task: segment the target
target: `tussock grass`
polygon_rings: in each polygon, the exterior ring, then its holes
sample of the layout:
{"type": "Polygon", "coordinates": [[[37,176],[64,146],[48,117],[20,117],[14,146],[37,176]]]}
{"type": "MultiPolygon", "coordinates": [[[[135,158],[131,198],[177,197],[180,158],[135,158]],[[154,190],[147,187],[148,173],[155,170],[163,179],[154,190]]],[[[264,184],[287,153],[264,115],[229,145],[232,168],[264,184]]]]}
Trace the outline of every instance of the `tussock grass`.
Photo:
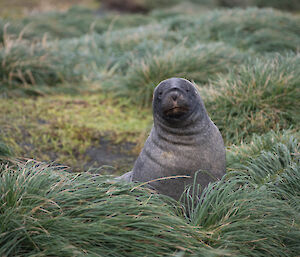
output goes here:
{"type": "Polygon", "coordinates": [[[132,99],[135,103],[146,106],[150,106],[152,97],[153,90],[158,83],[163,80],[172,77],[182,77],[202,83],[207,82],[209,78],[214,78],[217,74],[228,71],[228,68],[240,63],[245,59],[244,55],[234,48],[220,43],[214,44],[203,44],[188,48],[184,46],[177,46],[159,55],[154,55],[148,54],[148,57],[134,63],[129,69],[125,78],[119,83],[120,87],[118,92],[128,95],[132,95],[132,99]]]}
{"type": "MultiPolygon", "coordinates": [[[[0,237],[0,254],[8,256],[20,255],[25,256],[35,255],[40,256],[80,256],[88,254],[98,256],[158,256],[175,254],[189,256],[266,256],[297,256],[299,249],[300,232],[299,213],[300,188],[299,143],[295,138],[289,138],[289,132],[285,132],[274,141],[269,149],[251,157],[243,165],[237,158],[235,169],[224,176],[222,180],[210,184],[198,198],[191,199],[188,191],[184,207],[168,198],[155,194],[149,190],[132,184],[124,184],[112,181],[110,177],[87,174],[70,174],[65,172],[63,167],[54,167],[31,161],[24,163],[15,163],[15,166],[2,166],[0,174],[0,207],[1,232],[0,237]]],[[[252,144],[250,148],[261,148],[261,142],[268,141],[271,133],[252,144]]]]}
{"type": "Polygon", "coordinates": [[[167,49],[173,47],[182,41],[176,33],[167,31],[167,28],[158,24],[150,24],[152,25],[143,26],[136,28],[131,28],[114,31],[109,31],[100,35],[98,34],[94,34],[85,41],[82,42],[82,46],[85,47],[90,46],[94,56],[98,56],[94,60],[98,67],[106,67],[114,71],[114,75],[125,75],[133,62],[146,58],[149,53],[156,54],[162,54],[167,49]]]}
{"type": "Polygon", "coordinates": [[[300,138],[299,132],[295,132],[290,130],[278,131],[276,132],[271,130],[267,133],[262,135],[253,134],[251,139],[249,143],[243,143],[239,145],[232,145],[228,147],[227,156],[227,168],[233,169],[247,163],[251,158],[255,158],[259,156],[263,151],[267,152],[271,151],[274,145],[283,144],[288,148],[290,152],[293,152],[296,147],[296,143],[300,138]]]}
{"type": "Polygon", "coordinates": [[[86,34],[95,33],[103,33],[109,30],[114,30],[132,27],[136,27],[148,24],[154,21],[153,17],[136,14],[129,15],[103,14],[98,14],[94,11],[83,7],[75,6],[64,12],[50,12],[41,14],[33,15],[17,21],[0,20],[0,39],[5,29],[5,24],[9,24],[6,30],[9,36],[15,38],[20,36],[21,33],[23,39],[31,40],[29,41],[40,39],[46,36],[50,39],[59,39],[79,37],[86,34]]]}
{"type": "Polygon", "coordinates": [[[13,151],[12,150],[7,144],[3,142],[1,138],[0,139],[0,163],[1,161],[1,157],[6,157],[11,156],[13,155],[13,151]]]}
{"type": "MultiPolygon", "coordinates": [[[[6,35],[4,46],[0,50],[0,59],[2,67],[0,74],[2,77],[2,83],[11,87],[36,89],[40,88],[45,85],[49,86],[60,85],[63,83],[86,82],[105,80],[116,74],[125,74],[129,66],[129,64],[142,58],[150,52],[161,53],[165,48],[174,46],[178,41],[174,33],[168,33],[164,27],[153,25],[132,29],[127,29],[116,31],[109,31],[101,35],[95,33],[77,38],[60,40],[56,42],[50,41],[46,38],[35,43],[29,43],[20,39],[12,39],[6,35]],[[160,41],[154,42],[157,37],[161,37],[160,41]]],[[[81,83],[85,85],[88,83],[81,83]]]]}
{"type": "Polygon", "coordinates": [[[300,66],[300,60],[299,55],[291,55],[286,57],[280,56],[260,60],[260,59],[255,60],[252,64],[239,66],[238,71],[233,71],[227,76],[221,77],[216,81],[212,83],[212,87],[206,92],[203,90],[204,97],[207,108],[211,115],[213,120],[221,130],[224,138],[228,142],[237,143],[248,139],[253,133],[262,134],[267,132],[272,129],[287,129],[291,127],[297,128],[299,123],[299,111],[300,106],[298,100],[300,96],[299,86],[300,80],[299,72],[300,66]]]}
{"type": "MultiPolygon", "coordinates": [[[[275,182],[275,186],[280,180],[280,176],[294,168],[299,169],[299,153],[300,147],[298,138],[293,135],[290,131],[285,131],[282,133],[278,133],[270,132],[265,135],[259,137],[255,136],[253,141],[248,146],[244,146],[244,149],[239,149],[237,153],[237,158],[229,163],[232,168],[248,175],[255,184],[260,185],[264,185],[275,182]],[[240,159],[241,153],[245,153],[246,150],[249,153],[247,157],[248,158],[240,159]],[[269,141],[271,143],[262,148],[262,144],[269,141]]],[[[296,190],[300,190],[300,186],[299,188],[293,188],[296,190]]]]}
{"type": "Polygon", "coordinates": [[[177,17],[169,19],[165,24],[169,24],[169,28],[176,31],[182,35],[188,37],[190,42],[194,42],[198,40],[203,40],[222,41],[244,50],[251,50],[262,53],[267,52],[274,52],[295,51],[299,50],[300,41],[299,30],[300,32],[299,18],[290,14],[270,9],[265,9],[249,8],[247,9],[240,9],[218,10],[209,12],[197,18],[193,17],[177,17]]]}
{"type": "MultiPolygon", "coordinates": [[[[95,16],[90,10],[74,8],[65,13],[54,12],[41,16],[35,15],[17,22],[0,20],[0,86],[8,92],[16,88],[26,91],[47,92],[70,83],[82,88],[87,84],[96,91],[101,86],[127,98],[115,101],[110,94],[47,97],[32,99],[2,99],[0,105],[4,115],[0,116],[4,142],[12,145],[16,153],[46,160],[52,159],[78,167],[83,167],[89,147],[99,145],[99,137],[106,137],[112,142],[128,141],[137,142],[139,133],[147,127],[151,119],[150,109],[135,110],[138,105],[149,106],[154,87],[162,80],[173,76],[184,77],[199,84],[199,89],[210,115],[222,133],[229,148],[227,156],[228,172],[222,180],[211,184],[198,196],[191,198],[189,192],[197,188],[187,188],[184,205],[162,196],[140,186],[116,182],[109,177],[86,174],[66,173],[64,167],[51,166],[32,161],[0,164],[0,256],[7,256],[175,256],[295,256],[299,253],[300,229],[300,196],[299,141],[299,97],[300,70],[299,47],[299,17],[269,9],[249,9],[219,10],[187,17],[173,11],[152,12],[148,16],[134,15],[107,15],[95,16]]],[[[0,159],[12,155],[11,150],[0,141],[0,159]]]]}
{"type": "Polygon", "coordinates": [[[28,85],[55,85],[64,81],[65,80],[76,81],[76,72],[72,66],[74,63],[73,56],[67,52],[59,52],[50,47],[47,43],[29,44],[16,41],[7,41],[5,47],[0,48],[0,63],[1,67],[0,72],[1,83],[12,86],[21,85],[25,87],[28,85]]]}
{"type": "MultiPolygon", "coordinates": [[[[238,161],[233,161],[232,166],[234,169],[247,175],[256,185],[267,188],[278,199],[287,203],[297,211],[295,217],[296,227],[300,232],[299,222],[300,218],[299,214],[300,194],[299,177],[300,167],[299,163],[300,159],[300,155],[299,132],[290,134],[292,133],[290,131],[286,131],[281,134],[272,132],[260,137],[260,140],[255,140],[248,149],[251,153],[255,148],[257,149],[261,148],[262,142],[267,142],[271,140],[273,141],[257,154],[250,156],[242,162],[238,161]]],[[[299,252],[299,244],[295,241],[295,245],[299,252]]]]}
{"type": "Polygon", "coordinates": [[[1,255],[10,256],[20,255],[25,256],[83,256],[87,254],[95,256],[143,256],[147,255],[156,256],[169,255],[176,252],[187,251],[187,253],[195,253],[199,256],[216,256],[215,251],[206,247],[200,240],[206,234],[194,229],[174,214],[172,207],[164,202],[159,196],[146,189],[138,188],[133,189],[132,185],[113,182],[107,177],[85,174],[66,174],[63,170],[30,161],[14,168],[5,166],[1,171],[0,197],[1,215],[0,251],[1,255]]]}
{"type": "Polygon", "coordinates": [[[5,19],[0,18],[0,46],[4,43],[7,37],[11,37],[13,34],[15,38],[19,38],[18,37],[21,33],[21,31],[22,29],[20,25],[10,24],[12,23],[7,20],[3,20],[5,19]]]}
{"type": "MultiPolygon", "coordinates": [[[[255,157],[250,156],[246,164],[240,163],[240,158],[236,160],[235,170],[228,173],[218,182],[209,185],[198,199],[191,199],[188,194],[186,199],[189,203],[186,218],[195,226],[200,226],[201,230],[210,234],[208,242],[209,246],[224,248],[238,251],[238,256],[297,256],[299,249],[300,231],[299,214],[300,188],[299,180],[300,176],[299,155],[299,141],[285,133],[276,136],[279,140],[274,140],[269,151],[262,151],[255,157]],[[280,142],[287,141],[287,145],[280,142]]],[[[249,150],[261,148],[261,142],[268,141],[275,133],[270,133],[249,145],[249,150]]],[[[189,187],[188,191],[193,189],[189,187]]]]}
{"type": "MultiPolygon", "coordinates": [[[[249,9],[245,10],[222,10],[209,12],[199,16],[185,17],[178,15],[168,16],[161,18],[154,15],[143,16],[127,15],[118,17],[109,14],[97,17],[90,10],[74,8],[65,13],[51,13],[41,16],[33,16],[23,20],[18,24],[12,22],[0,21],[1,29],[0,36],[3,42],[0,48],[0,58],[1,64],[0,77],[3,85],[10,85],[10,89],[16,87],[26,92],[39,91],[38,87],[58,85],[76,82],[101,80],[104,88],[110,87],[133,99],[136,103],[149,105],[150,92],[157,83],[166,78],[173,76],[180,76],[203,83],[215,77],[219,73],[227,73],[228,69],[237,64],[244,63],[246,55],[250,56],[258,52],[263,53],[271,51],[297,51],[300,44],[298,18],[284,13],[270,10],[249,9]],[[224,41],[232,47],[221,43],[207,43],[213,41],[224,41]],[[242,55],[234,46],[246,51],[242,55]],[[138,98],[133,92],[138,91],[138,98]],[[52,41],[58,38],[62,40],[52,41]]],[[[87,83],[82,83],[82,87],[86,87],[87,83]]]]}
{"type": "Polygon", "coordinates": [[[222,180],[219,184],[211,185],[204,191],[190,218],[191,225],[200,226],[202,230],[210,234],[207,244],[213,247],[218,247],[233,250],[240,256],[263,256],[267,255],[280,256],[296,256],[298,249],[298,245],[300,233],[299,228],[299,215],[294,208],[284,201],[276,198],[269,190],[257,187],[251,183],[247,177],[240,176],[226,180],[222,180]]]}

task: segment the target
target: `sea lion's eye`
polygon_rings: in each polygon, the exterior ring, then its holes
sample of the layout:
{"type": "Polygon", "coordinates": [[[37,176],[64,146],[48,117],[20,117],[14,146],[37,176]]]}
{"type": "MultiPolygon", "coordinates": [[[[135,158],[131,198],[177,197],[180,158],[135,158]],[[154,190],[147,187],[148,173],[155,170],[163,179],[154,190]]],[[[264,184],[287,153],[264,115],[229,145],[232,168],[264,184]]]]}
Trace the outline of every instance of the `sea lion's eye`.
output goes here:
{"type": "Polygon", "coordinates": [[[160,91],[159,94],[160,97],[162,95],[162,91],[160,91]]]}

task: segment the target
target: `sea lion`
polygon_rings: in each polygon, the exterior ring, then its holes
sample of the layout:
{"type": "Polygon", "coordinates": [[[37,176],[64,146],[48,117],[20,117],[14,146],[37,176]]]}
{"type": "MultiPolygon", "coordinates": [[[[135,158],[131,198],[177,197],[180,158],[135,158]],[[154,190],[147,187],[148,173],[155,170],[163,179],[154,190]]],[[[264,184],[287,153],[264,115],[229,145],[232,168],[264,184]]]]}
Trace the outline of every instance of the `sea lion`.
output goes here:
{"type": "Polygon", "coordinates": [[[202,190],[210,182],[219,179],[225,174],[226,164],[224,143],[221,135],[218,129],[208,116],[203,102],[196,87],[186,79],[180,78],[171,78],[161,82],[154,90],[152,107],[154,124],[142,150],[135,163],[132,171],[125,174],[119,178],[128,181],[148,182],[150,186],[160,193],[172,197],[178,201],[186,186],[193,183],[197,171],[196,183],[201,185],[202,190]],[[166,179],[166,177],[175,177],[171,178],[166,179]]]}

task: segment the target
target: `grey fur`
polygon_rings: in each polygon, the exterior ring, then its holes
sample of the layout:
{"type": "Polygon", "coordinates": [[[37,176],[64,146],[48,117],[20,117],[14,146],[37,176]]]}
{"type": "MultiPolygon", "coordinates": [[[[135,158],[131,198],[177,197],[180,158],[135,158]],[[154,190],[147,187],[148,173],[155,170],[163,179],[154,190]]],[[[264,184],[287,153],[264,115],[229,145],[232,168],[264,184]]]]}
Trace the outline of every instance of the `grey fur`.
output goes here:
{"type": "Polygon", "coordinates": [[[132,182],[132,171],[130,171],[126,173],[121,176],[120,176],[114,179],[120,181],[132,182]]]}
{"type": "Polygon", "coordinates": [[[153,114],[154,124],[142,150],[136,161],[132,171],[125,174],[119,178],[128,181],[137,181],[142,182],[153,181],[148,184],[161,193],[178,200],[182,194],[186,186],[193,183],[196,171],[202,170],[197,175],[196,181],[203,189],[210,182],[219,179],[225,174],[226,164],[224,143],[221,135],[218,129],[209,117],[199,93],[193,84],[184,79],[178,78],[172,78],[163,81],[157,86],[154,92],[153,103],[153,114]],[[180,105],[184,109],[169,109],[180,105]],[[171,176],[178,177],[170,179],[160,179],[171,176]],[[188,178],[179,176],[190,176],[188,178]]]}

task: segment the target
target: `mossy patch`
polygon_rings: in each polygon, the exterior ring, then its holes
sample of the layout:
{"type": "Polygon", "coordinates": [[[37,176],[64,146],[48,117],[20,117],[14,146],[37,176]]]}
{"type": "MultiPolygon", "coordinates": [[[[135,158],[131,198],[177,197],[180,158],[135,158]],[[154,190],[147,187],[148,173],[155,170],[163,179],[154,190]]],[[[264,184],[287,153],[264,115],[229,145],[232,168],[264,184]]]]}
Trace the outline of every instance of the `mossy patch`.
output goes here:
{"type": "MultiPolygon", "coordinates": [[[[0,105],[3,115],[0,116],[0,125],[2,128],[3,140],[14,149],[17,155],[29,158],[33,158],[45,161],[54,161],[68,165],[75,169],[80,168],[87,168],[86,163],[94,164],[89,154],[94,148],[93,156],[97,156],[95,149],[101,149],[101,142],[107,148],[120,155],[124,160],[124,156],[135,156],[133,150],[133,146],[139,143],[140,136],[148,128],[152,121],[151,111],[144,109],[137,109],[128,103],[127,99],[114,99],[108,94],[97,93],[77,96],[59,95],[27,99],[26,98],[10,99],[2,99],[0,105]]],[[[112,165],[114,163],[109,162],[104,164],[112,165]]],[[[100,163],[96,161],[94,168],[100,163]]],[[[117,162],[120,159],[114,158],[117,162]]]]}

